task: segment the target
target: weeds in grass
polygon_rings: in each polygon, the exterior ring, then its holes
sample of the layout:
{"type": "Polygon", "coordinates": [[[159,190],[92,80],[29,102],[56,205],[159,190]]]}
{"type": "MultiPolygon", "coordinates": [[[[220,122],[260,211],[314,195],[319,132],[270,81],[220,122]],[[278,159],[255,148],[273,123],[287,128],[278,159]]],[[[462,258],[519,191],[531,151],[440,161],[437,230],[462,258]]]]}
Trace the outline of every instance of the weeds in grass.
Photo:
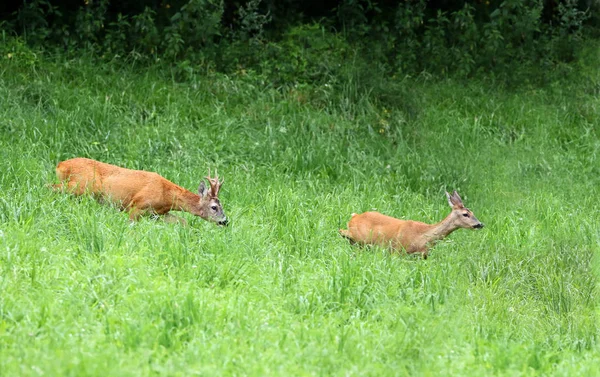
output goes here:
{"type": "Polygon", "coordinates": [[[151,70],[141,73],[120,68],[96,67],[77,60],[40,63],[34,68],[13,61],[4,67],[0,82],[0,145],[5,155],[0,185],[0,370],[9,375],[401,375],[593,375],[598,362],[597,287],[598,216],[597,101],[594,92],[581,91],[578,82],[540,88],[503,89],[481,82],[462,83],[421,78],[402,83],[411,103],[383,108],[366,93],[351,103],[299,97],[241,78],[214,76],[196,77],[192,83],[176,83],[151,70]],[[152,170],[192,190],[210,166],[226,178],[221,201],[232,220],[229,228],[219,228],[184,214],[191,226],[186,227],[145,219],[131,226],[125,214],[88,198],[78,199],[47,190],[57,161],[81,155],[132,168],[152,170]],[[482,233],[458,232],[436,246],[427,262],[375,248],[354,248],[336,234],[352,213],[374,209],[396,217],[436,223],[448,213],[442,191],[457,189],[487,227],[482,233]]]}

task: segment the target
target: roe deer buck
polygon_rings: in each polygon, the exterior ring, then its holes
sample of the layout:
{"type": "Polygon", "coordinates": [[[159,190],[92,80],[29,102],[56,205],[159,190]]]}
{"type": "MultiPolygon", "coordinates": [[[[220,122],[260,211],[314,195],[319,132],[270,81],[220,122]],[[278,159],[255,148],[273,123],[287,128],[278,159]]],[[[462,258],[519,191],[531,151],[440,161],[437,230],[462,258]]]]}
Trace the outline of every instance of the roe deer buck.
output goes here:
{"type": "Polygon", "coordinates": [[[89,194],[101,200],[108,199],[117,203],[121,209],[129,211],[130,220],[134,221],[144,214],[167,215],[164,220],[185,223],[185,219],[169,214],[171,210],[184,211],[221,225],[227,225],[228,221],[217,195],[222,184],[217,177],[211,179],[210,174],[206,177],[211,185],[208,189],[202,180],[199,187],[199,196],[173,183],[156,173],[138,170],[132,170],[86,158],[73,158],[59,163],[56,168],[56,174],[61,183],[53,185],[54,190],[66,191],[78,195],[89,194]]]}
{"type": "Polygon", "coordinates": [[[424,259],[427,259],[428,250],[437,241],[443,239],[458,228],[473,229],[480,229],[484,226],[463,203],[458,193],[454,191],[452,195],[446,192],[447,199],[452,211],[445,219],[436,224],[428,224],[416,221],[398,219],[375,212],[366,212],[358,215],[353,213],[348,225],[348,230],[339,229],[340,234],[352,241],[363,245],[368,244],[375,244],[397,250],[403,249],[408,253],[421,253],[424,259]]]}

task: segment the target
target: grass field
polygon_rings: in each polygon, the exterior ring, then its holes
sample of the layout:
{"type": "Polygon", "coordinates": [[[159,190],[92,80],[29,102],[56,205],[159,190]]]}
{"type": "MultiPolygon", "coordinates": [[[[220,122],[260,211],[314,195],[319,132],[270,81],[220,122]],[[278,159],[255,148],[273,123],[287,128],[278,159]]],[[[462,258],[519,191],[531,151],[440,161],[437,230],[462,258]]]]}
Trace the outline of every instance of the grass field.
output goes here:
{"type": "Polygon", "coordinates": [[[269,375],[368,376],[600,375],[598,284],[600,149],[600,71],[593,69],[600,55],[593,52],[590,65],[581,64],[585,79],[550,82],[545,86],[508,89],[487,82],[461,82],[428,78],[396,79],[399,90],[395,103],[379,104],[350,84],[340,91],[328,87],[276,90],[256,77],[209,74],[182,84],[163,72],[99,66],[81,61],[29,61],[13,56],[0,65],[0,146],[3,158],[0,179],[0,376],[10,376],[269,375]],[[232,223],[225,229],[185,214],[189,227],[145,219],[131,226],[126,214],[87,198],[76,198],[51,192],[45,185],[54,182],[55,163],[79,155],[127,167],[154,171],[194,192],[210,167],[226,180],[219,198],[232,223]],[[459,230],[432,249],[428,261],[375,248],[354,248],[336,234],[352,213],[374,209],[392,216],[436,223],[450,212],[443,191],[456,189],[486,228],[479,232],[459,230]]]}

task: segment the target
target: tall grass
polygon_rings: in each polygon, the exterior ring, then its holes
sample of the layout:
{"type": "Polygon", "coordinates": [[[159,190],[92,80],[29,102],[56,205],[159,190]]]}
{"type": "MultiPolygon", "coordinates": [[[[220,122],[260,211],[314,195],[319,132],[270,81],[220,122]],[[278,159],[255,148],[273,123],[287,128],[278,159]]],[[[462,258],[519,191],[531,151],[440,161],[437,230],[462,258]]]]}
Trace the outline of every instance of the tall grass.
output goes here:
{"type": "Polygon", "coordinates": [[[170,81],[168,73],[92,65],[84,61],[41,61],[33,65],[6,59],[0,78],[0,146],[4,155],[0,187],[0,375],[8,375],[433,375],[594,375],[599,361],[597,291],[599,149],[597,89],[600,73],[588,66],[587,80],[511,90],[480,82],[437,81],[426,77],[396,81],[398,104],[382,105],[356,93],[331,93],[324,89],[316,100],[303,96],[302,88],[288,91],[274,88],[250,76],[205,75],[184,83],[170,81]],[[192,190],[211,167],[226,179],[220,198],[232,224],[222,229],[185,214],[189,228],[147,219],[130,226],[127,215],[89,199],[59,195],[48,190],[57,161],[81,155],[131,168],[155,171],[192,190]],[[374,209],[396,217],[436,223],[449,212],[443,191],[456,189],[487,228],[479,232],[458,231],[434,248],[427,261],[374,248],[356,249],[336,234],[352,213],[374,209]]]}

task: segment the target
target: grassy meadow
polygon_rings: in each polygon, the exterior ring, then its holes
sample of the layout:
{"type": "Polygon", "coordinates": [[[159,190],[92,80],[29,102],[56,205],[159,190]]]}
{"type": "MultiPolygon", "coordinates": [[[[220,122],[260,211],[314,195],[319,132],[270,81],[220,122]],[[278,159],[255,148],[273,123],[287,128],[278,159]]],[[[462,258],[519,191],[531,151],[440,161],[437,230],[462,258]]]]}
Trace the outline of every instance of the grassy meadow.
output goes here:
{"type": "Polygon", "coordinates": [[[3,58],[0,68],[0,146],[3,158],[0,179],[0,376],[246,376],[446,376],[587,376],[600,374],[598,287],[600,148],[600,71],[595,67],[600,54],[595,50],[589,59],[571,67],[578,77],[513,88],[479,80],[470,82],[426,77],[389,79],[396,95],[386,102],[377,101],[350,82],[341,89],[327,86],[275,88],[248,72],[228,76],[212,73],[177,82],[168,71],[94,64],[81,60],[3,58]],[[226,180],[219,196],[231,223],[226,229],[185,214],[189,227],[147,219],[131,225],[126,214],[88,198],[76,198],[51,192],[46,185],[55,181],[54,168],[59,161],[81,155],[125,167],[153,171],[194,192],[210,167],[226,180]],[[427,260],[405,255],[393,255],[380,248],[354,248],[337,234],[352,213],[374,209],[399,218],[435,223],[450,213],[444,192],[455,189],[486,227],[480,231],[459,230],[433,248],[427,260]]]}

